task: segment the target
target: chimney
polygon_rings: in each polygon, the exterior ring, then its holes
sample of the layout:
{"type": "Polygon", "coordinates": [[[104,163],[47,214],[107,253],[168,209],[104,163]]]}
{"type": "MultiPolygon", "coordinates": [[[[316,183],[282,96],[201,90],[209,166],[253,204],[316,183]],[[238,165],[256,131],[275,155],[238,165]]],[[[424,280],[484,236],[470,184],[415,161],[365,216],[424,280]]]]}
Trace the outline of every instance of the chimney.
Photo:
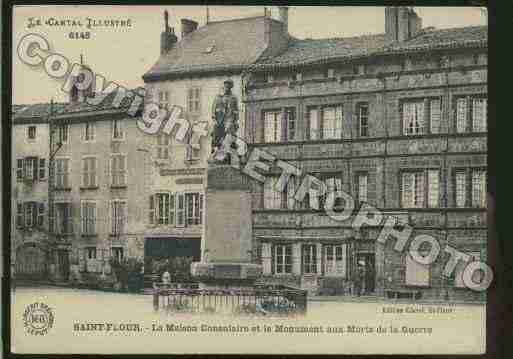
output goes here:
{"type": "Polygon", "coordinates": [[[182,39],[187,35],[193,32],[197,29],[198,25],[199,24],[195,21],[188,19],[181,19],[181,37],[182,39]]]}
{"type": "Polygon", "coordinates": [[[169,24],[168,18],[168,14],[167,10],[165,11],[164,12],[164,20],[165,24],[164,30],[161,34],[160,43],[160,54],[162,55],[170,51],[171,49],[177,41],[178,40],[174,32],[174,28],[170,27],[169,24]]]}
{"type": "MultiPolygon", "coordinates": [[[[85,102],[86,98],[93,97],[95,92],[95,77],[93,72],[89,66],[81,64],[81,67],[77,74],[71,75],[71,87],[69,93],[69,103],[72,104],[82,103],[85,102]]],[[[82,63],[82,57],[81,60],[82,63]]]]}
{"type": "Polygon", "coordinates": [[[405,41],[413,37],[419,33],[422,27],[422,20],[412,8],[404,7],[386,7],[385,12],[385,36],[387,44],[398,41],[405,41]]]}
{"type": "Polygon", "coordinates": [[[279,20],[283,25],[283,31],[284,33],[288,33],[288,7],[286,6],[279,6],[279,20]]]}

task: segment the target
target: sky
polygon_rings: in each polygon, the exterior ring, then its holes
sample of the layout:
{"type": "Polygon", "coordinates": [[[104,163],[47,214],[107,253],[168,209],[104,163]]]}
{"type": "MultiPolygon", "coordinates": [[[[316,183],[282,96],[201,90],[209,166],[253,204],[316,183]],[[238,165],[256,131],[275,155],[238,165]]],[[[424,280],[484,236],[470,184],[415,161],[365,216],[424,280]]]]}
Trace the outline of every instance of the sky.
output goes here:
{"type": "MultiPolygon", "coordinates": [[[[41,67],[31,67],[20,61],[16,53],[16,49],[22,37],[32,32],[44,36],[50,44],[52,51],[63,55],[72,62],[79,62],[82,54],[85,63],[108,80],[132,88],[143,85],[142,76],[158,59],[160,50],[160,35],[164,26],[163,11],[168,9],[170,26],[174,27],[178,36],[180,32],[180,19],[187,18],[197,21],[202,27],[206,21],[206,6],[114,6],[72,5],[60,6],[16,6],[13,15],[13,104],[24,104],[48,102],[52,99],[59,102],[67,101],[67,95],[60,90],[63,82],[49,77],[41,67]],[[130,19],[131,27],[116,28],[108,27],[96,27],[89,30],[85,27],[88,17],[97,21],[111,19],[126,20],[130,19]],[[82,22],[82,27],[44,25],[48,19],[59,20],[78,20],[82,22]],[[74,31],[80,32],[91,31],[90,39],[70,39],[69,34],[74,31]],[[29,28],[29,18],[40,19],[43,25],[29,28]]],[[[354,36],[384,32],[384,7],[356,7],[294,6],[289,8],[289,33],[296,38],[322,38],[354,36]]],[[[478,7],[414,7],[422,19],[424,27],[446,28],[486,24],[486,18],[478,7]]],[[[209,6],[210,21],[217,21],[238,18],[263,15],[264,11],[263,7],[235,6],[209,6]]],[[[277,17],[277,7],[271,7],[272,16],[277,17]]]]}

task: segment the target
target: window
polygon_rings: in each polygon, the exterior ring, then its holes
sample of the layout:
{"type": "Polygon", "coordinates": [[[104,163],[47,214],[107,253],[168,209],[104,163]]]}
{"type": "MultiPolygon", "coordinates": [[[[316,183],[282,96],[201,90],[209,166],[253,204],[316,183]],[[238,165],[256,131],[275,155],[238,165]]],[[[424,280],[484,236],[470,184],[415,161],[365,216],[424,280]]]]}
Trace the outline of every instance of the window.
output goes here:
{"type": "Polygon", "coordinates": [[[124,133],[123,124],[121,120],[113,120],[112,123],[112,139],[117,140],[123,140],[124,138],[124,133]]]}
{"type": "Polygon", "coordinates": [[[24,176],[24,160],[22,159],[17,159],[16,177],[17,181],[19,181],[23,180],[24,176]]]}
{"type": "Polygon", "coordinates": [[[486,170],[472,170],[472,207],[477,207],[482,208],[486,207],[486,170]]]}
{"type": "Polygon", "coordinates": [[[169,107],[169,92],[167,91],[158,91],[158,102],[162,107],[163,108],[168,109],[169,107]]]}
{"type": "Polygon", "coordinates": [[[184,227],[185,225],[185,197],[183,193],[177,193],[176,196],[176,227],[184,227]]]}
{"type": "Polygon", "coordinates": [[[202,220],[201,218],[202,212],[202,208],[203,196],[199,193],[186,193],[185,196],[187,212],[187,225],[196,225],[201,224],[202,220]]]}
{"type": "Polygon", "coordinates": [[[123,201],[115,200],[111,202],[111,235],[117,235],[125,233],[126,224],[128,220],[126,208],[126,203],[123,201]]]}
{"type": "Polygon", "coordinates": [[[164,132],[161,132],[157,137],[157,159],[165,160],[169,159],[169,154],[170,136],[164,132]]]}
{"type": "Polygon", "coordinates": [[[326,78],[334,78],[335,76],[335,74],[334,69],[330,68],[326,70],[325,75],[326,78]]]}
{"type": "Polygon", "coordinates": [[[189,88],[187,94],[187,108],[189,112],[193,113],[197,113],[199,112],[201,108],[200,97],[200,88],[196,87],[192,87],[194,88],[189,88]]]}
{"type": "Polygon", "coordinates": [[[340,245],[324,245],[324,265],[325,263],[324,270],[325,274],[328,275],[346,277],[346,244],[342,244],[340,245]]]}
{"type": "Polygon", "coordinates": [[[295,113],[295,109],[293,108],[286,108],[283,113],[284,117],[285,125],[285,139],[286,141],[290,141],[295,140],[297,129],[295,113]]]}
{"type": "Polygon", "coordinates": [[[441,100],[439,99],[431,99],[430,102],[429,113],[430,129],[430,133],[435,134],[436,134],[440,133],[441,117],[441,100]]]}
{"type": "Polygon", "coordinates": [[[264,114],[264,142],[269,143],[280,142],[282,138],[282,128],[281,111],[266,111],[264,114]]]}
{"type": "Polygon", "coordinates": [[[24,226],[24,212],[23,203],[21,202],[17,202],[16,211],[16,227],[19,228],[20,228],[24,226]]]}
{"type": "Polygon", "coordinates": [[[424,134],[425,129],[424,126],[424,101],[420,101],[416,102],[407,102],[403,103],[403,135],[413,135],[424,134]]]}
{"type": "Polygon", "coordinates": [[[317,256],[316,245],[302,245],[302,273],[307,274],[312,274],[317,273],[317,256]]]}
{"type": "Polygon", "coordinates": [[[58,126],[58,134],[59,142],[62,143],[67,143],[69,139],[69,125],[65,124],[62,124],[58,126]]]}
{"type": "Polygon", "coordinates": [[[266,82],[270,83],[274,82],[274,76],[271,74],[267,74],[266,77],[266,82]]]}
{"type": "Polygon", "coordinates": [[[439,188],[439,171],[437,170],[428,170],[428,207],[433,208],[439,207],[439,197],[440,193],[439,188]]]}
{"type": "Polygon", "coordinates": [[[368,200],[368,174],[364,173],[362,173],[357,175],[357,198],[359,202],[367,202],[368,200]]]}
{"type": "Polygon", "coordinates": [[[467,207],[486,208],[486,197],[487,193],[486,184],[486,169],[458,169],[454,172],[455,198],[455,205],[459,208],[467,207]]]}
{"type": "Polygon", "coordinates": [[[82,235],[96,235],[96,203],[89,201],[82,201],[81,215],[81,219],[82,235]]]}
{"type": "Polygon", "coordinates": [[[38,203],[37,223],[37,226],[42,227],[43,227],[44,223],[45,213],[45,204],[43,203],[38,203]]]}
{"type": "Polygon", "coordinates": [[[35,140],[36,138],[36,126],[29,126],[27,129],[27,139],[31,141],[35,140]]]}
{"type": "Polygon", "coordinates": [[[150,212],[154,212],[153,215],[150,213],[150,223],[155,223],[161,225],[165,225],[174,224],[175,201],[174,196],[168,193],[158,193],[150,197],[150,212]]]}
{"type": "Polygon", "coordinates": [[[461,207],[466,207],[466,172],[463,170],[458,170],[455,174],[455,199],[456,207],[463,208],[461,207]]]}
{"type": "Polygon", "coordinates": [[[40,173],[39,172],[39,162],[38,158],[34,157],[29,157],[22,160],[22,169],[23,167],[22,178],[23,178],[28,181],[33,181],[37,180],[40,173]]]}
{"type": "Polygon", "coordinates": [[[95,137],[95,123],[89,122],[84,124],[84,131],[83,138],[85,142],[93,141],[95,137]]]}
{"type": "Polygon", "coordinates": [[[368,104],[360,104],[357,106],[358,126],[358,131],[359,137],[368,137],[369,135],[369,125],[368,121],[369,117],[369,109],[368,104]]]}
{"type": "Polygon", "coordinates": [[[424,208],[427,200],[428,207],[439,207],[439,170],[430,170],[424,171],[418,171],[404,172],[401,176],[401,204],[403,208],[424,208]]]}
{"type": "Polygon", "coordinates": [[[71,203],[56,203],[54,206],[53,214],[56,218],[51,218],[51,231],[53,231],[57,234],[67,235],[73,233],[72,210],[71,203]],[[55,226],[53,224],[55,219],[55,226]]]}
{"type": "Polygon", "coordinates": [[[87,157],[82,159],[82,186],[86,188],[91,187],[97,187],[97,177],[96,179],[97,170],[96,166],[97,162],[95,157],[87,157]]]}
{"type": "Polygon", "coordinates": [[[34,226],[35,222],[36,212],[37,208],[35,208],[34,203],[35,202],[28,202],[24,204],[25,212],[25,226],[29,228],[34,226]]]}
{"type": "Polygon", "coordinates": [[[70,170],[69,165],[69,161],[71,161],[67,158],[59,158],[55,160],[55,186],[58,188],[68,188],[70,187],[70,183],[69,172],[70,170]]]}
{"type": "Polygon", "coordinates": [[[456,100],[456,133],[464,133],[469,131],[476,132],[487,132],[487,98],[483,96],[467,96],[465,97],[461,97],[456,100]],[[469,118],[471,121],[469,124],[469,118]]]}
{"type": "Polygon", "coordinates": [[[96,247],[87,247],[86,250],[87,259],[91,260],[92,259],[96,259],[97,257],[97,252],[96,247]]]}
{"type": "Polygon", "coordinates": [[[119,262],[123,260],[124,256],[124,254],[123,247],[112,247],[111,249],[112,253],[112,257],[119,262]]]}
{"type": "MultiPolygon", "coordinates": [[[[406,285],[417,286],[429,286],[430,278],[429,266],[416,262],[411,256],[409,252],[406,256],[406,268],[405,279],[406,285]]],[[[420,255],[425,256],[429,254],[428,252],[425,253],[421,252],[420,255]]]]}
{"type": "Polygon", "coordinates": [[[112,154],[111,157],[111,186],[126,186],[126,156],[122,154],[112,154]]]}
{"type": "Polygon", "coordinates": [[[472,117],[472,128],[473,132],[485,132],[487,129],[487,98],[473,98],[472,117]]]}
{"type": "Polygon", "coordinates": [[[39,161],[39,180],[41,180],[45,179],[46,169],[46,162],[44,158],[40,158],[39,161]]]}
{"type": "Polygon", "coordinates": [[[307,138],[311,140],[330,139],[338,139],[342,138],[343,110],[343,106],[327,106],[322,108],[316,107],[310,108],[308,111],[308,115],[307,138]]]}
{"type": "Polygon", "coordinates": [[[299,72],[297,73],[296,73],[295,77],[295,81],[302,81],[302,74],[303,73],[299,72]]]}
{"type": "Polygon", "coordinates": [[[264,209],[278,209],[282,208],[282,193],[275,190],[276,185],[278,181],[279,177],[266,177],[264,184],[264,209]]]}
{"type": "Polygon", "coordinates": [[[292,245],[288,245],[274,245],[273,255],[272,259],[274,263],[274,274],[292,274],[292,245]]]}

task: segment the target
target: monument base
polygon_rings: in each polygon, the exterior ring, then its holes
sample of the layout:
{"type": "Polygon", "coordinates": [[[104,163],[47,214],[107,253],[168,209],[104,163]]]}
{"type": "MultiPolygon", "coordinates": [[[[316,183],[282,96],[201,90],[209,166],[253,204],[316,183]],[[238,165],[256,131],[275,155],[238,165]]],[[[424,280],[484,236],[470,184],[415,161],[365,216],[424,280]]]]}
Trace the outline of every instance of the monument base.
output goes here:
{"type": "Polygon", "coordinates": [[[200,282],[200,288],[205,289],[252,289],[255,281],[262,273],[262,265],[251,263],[207,262],[193,262],[191,265],[191,275],[200,282]]]}

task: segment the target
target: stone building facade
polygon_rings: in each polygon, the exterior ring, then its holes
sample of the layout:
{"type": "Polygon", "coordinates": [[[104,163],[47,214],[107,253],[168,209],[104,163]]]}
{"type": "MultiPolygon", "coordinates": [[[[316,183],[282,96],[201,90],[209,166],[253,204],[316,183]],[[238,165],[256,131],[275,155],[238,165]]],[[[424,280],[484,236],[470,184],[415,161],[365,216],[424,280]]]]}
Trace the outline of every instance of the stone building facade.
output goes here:
{"type": "MultiPolygon", "coordinates": [[[[255,68],[244,100],[246,109],[246,138],[253,148],[259,148],[293,164],[305,172],[327,181],[327,188],[338,188],[352,195],[359,204],[365,202],[387,213],[394,213],[414,227],[413,235],[425,233],[434,236],[443,247],[450,245],[482,261],[486,260],[487,226],[486,218],[487,86],[487,28],[483,27],[444,29],[422,28],[421,19],[410,8],[387,8],[385,14],[386,34],[346,38],[307,40],[292,39],[284,53],[261,60],[255,68]]],[[[408,255],[392,251],[393,240],[384,246],[375,241],[382,227],[366,226],[355,232],[348,222],[337,222],[321,211],[313,210],[309,198],[299,204],[290,198],[297,188],[292,182],[282,194],[274,191],[273,186],[280,172],[273,168],[275,176],[268,178],[264,184],[254,182],[253,229],[259,259],[263,265],[266,280],[291,283],[321,294],[356,294],[450,300],[483,300],[485,295],[464,288],[461,282],[462,262],[458,266],[452,278],[444,278],[441,273],[449,256],[444,252],[430,268],[417,263],[408,255]]]]}
{"type": "MultiPolygon", "coordinates": [[[[208,22],[202,26],[190,19],[181,19],[181,39],[176,36],[173,28],[166,23],[161,36],[161,53],[156,63],[143,76],[147,100],[170,110],[175,106],[179,106],[192,127],[200,126],[210,133],[214,124],[212,108],[217,95],[222,94],[224,80],[233,80],[232,94],[239,100],[239,136],[244,136],[245,110],[241,103],[245,78],[244,73],[260,56],[276,54],[286,46],[288,38],[285,22],[265,16],[247,18],[208,22]]],[[[169,135],[162,132],[151,137],[151,155],[157,164],[158,174],[153,180],[150,196],[144,203],[149,212],[145,236],[146,271],[151,272],[151,261],[164,259],[175,261],[184,271],[189,272],[191,262],[201,260],[201,241],[203,225],[203,208],[207,161],[211,153],[211,136],[202,136],[194,139],[189,136],[183,141],[175,139],[176,129],[169,135]],[[193,146],[194,142],[199,145],[196,150],[193,146]]]]}

